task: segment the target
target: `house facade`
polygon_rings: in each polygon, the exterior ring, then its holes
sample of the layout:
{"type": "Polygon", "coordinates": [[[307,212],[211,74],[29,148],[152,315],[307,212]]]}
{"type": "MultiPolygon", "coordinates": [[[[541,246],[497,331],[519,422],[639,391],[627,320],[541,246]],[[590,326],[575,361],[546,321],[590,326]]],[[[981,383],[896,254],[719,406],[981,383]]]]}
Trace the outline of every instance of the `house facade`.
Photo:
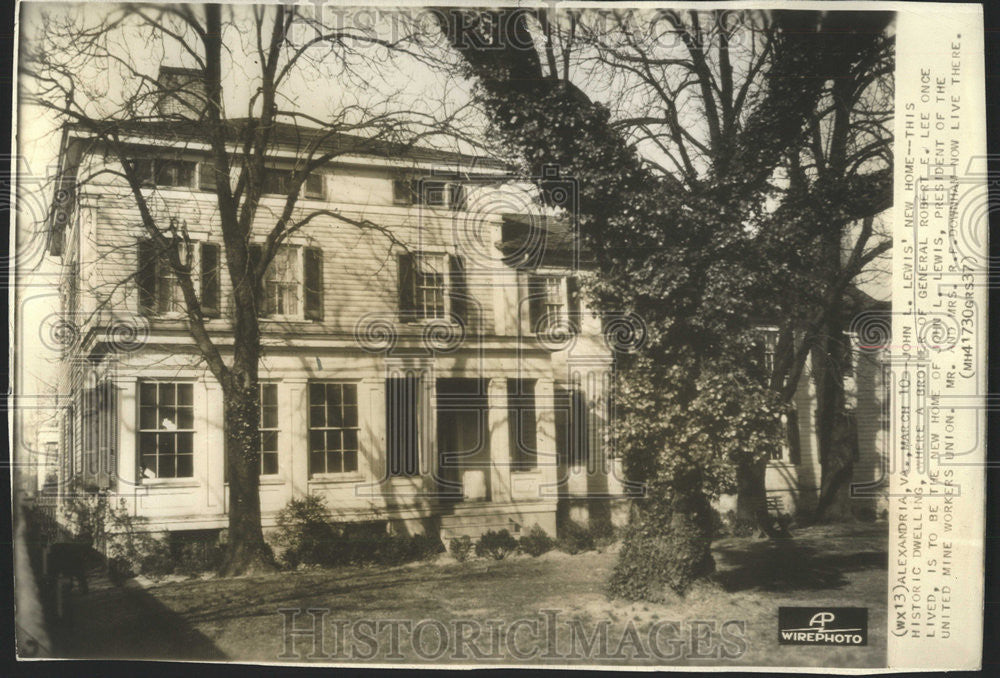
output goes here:
{"type": "MultiPolygon", "coordinates": [[[[338,153],[307,178],[292,219],[309,223],[289,236],[268,267],[264,282],[260,408],[260,498],[265,529],[292,497],[322,495],[338,521],[370,523],[403,532],[437,531],[444,539],[504,528],[515,534],[536,524],[554,536],[561,521],[625,520],[627,485],[608,438],[613,348],[576,290],[587,265],[573,232],[543,214],[528,187],[511,182],[506,167],[466,156],[339,135],[322,143],[340,144],[338,153]]],[[[71,394],[61,410],[59,475],[62,485],[107,492],[149,521],[150,530],[220,530],[228,525],[222,392],[191,340],[176,276],[149,240],[114,154],[80,126],[63,130],[50,253],[62,259],[62,393],[71,394]]],[[[217,177],[194,120],[125,125],[122,140],[144,181],[142,191],[157,223],[184,233],[208,332],[223,354],[232,343],[229,321],[232,302],[214,192],[217,177]]],[[[772,461],[767,481],[789,512],[808,505],[819,480],[807,377],[799,410],[801,446],[772,461]]],[[[304,148],[317,141],[312,131],[279,126],[250,247],[261,245],[282,209],[285,184],[304,148]]],[[[878,466],[878,440],[864,446],[865,465],[878,466]]]]}

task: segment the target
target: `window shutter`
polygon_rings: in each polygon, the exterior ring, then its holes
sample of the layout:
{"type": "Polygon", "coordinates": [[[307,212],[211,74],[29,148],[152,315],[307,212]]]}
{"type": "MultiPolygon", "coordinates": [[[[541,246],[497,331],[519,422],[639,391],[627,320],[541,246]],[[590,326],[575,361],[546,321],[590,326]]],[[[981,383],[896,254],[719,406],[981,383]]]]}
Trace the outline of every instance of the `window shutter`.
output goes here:
{"type": "Polygon", "coordinates": [[[414,258],[412,254],[405,253],[398,256],[398,275],[400,319],[404,322],[415,320],[416,301],[415,301],[414,258]]]}
{"type": "Polygon", "coordinates": [[[529,275],[528,280],[529,310],[529,332],[536,332],[540,327],[540,323],[544,315],[545,303],[545,291],[544,280],[541,276],[529,275]]]}
{"type": "Polygon", "coordinates": [[[305,195],[309,198],[324,198],[324,174],[316,172],[308,174],[304,183],[305,187],[305,195]]]}
{"type": "Polygon", "coordinates": [[[468,329],[469,325],[469,314],[468,291],[464,258],[457,255],[449,255],[450,285],[449,293],[451,305],[451,313],[457,321],[468,329]]]}
{"type": "MultiPolygon", "coordinates": [[[[258,315],[261,317],[266,317],[272,314],[271,304],[268,298],[266,287],[262,285],[258,284],[256,292],[256,296],[258,305],[258,315]]],[[[262,245],[255,243],[251,243],[248,248],[249,262],[249,268],[248,275],[253,276],[256,269],[263,256],[263,252],[262,245]]]]}
{"type": "Polygon", "coordinates": [[[199,168],[199,189],[207,191],[214,191],[216,187],[216,174],[214,164],[210,162],[201,162],[199,168]]]}
{"type": "Polygon", "coordinates": [[[304,251],[304,314],[307,319],[314,320],[323,320],[323,258],[321,248],[307,247],[304,251]]]}
{"type": "Polygon", "coordinates": [[[221,296],[220,283],[220,246],[215,243],[201,243],[201,260],[200,264],[201,278],[201,309],[204,317],[217,318],[220,314],[220,300],[221,296]]]}
{"type": "Polygon", "coordinates": [[[579,280],[576,276],[570,276],[566,279],[567,295],[567,306],[570,323],[570,325],[575,331],[579,332],[582,324],[580,291],[579,280]]]}
{"type": "Polygon", "coordinates": [[[154,313],[156,305],[157,259],[154,242],[148,239],[138,240],[137,249],[137,263],[136,282],[138,290],[138,301],[140,313],[149,315],[154,313]]]}

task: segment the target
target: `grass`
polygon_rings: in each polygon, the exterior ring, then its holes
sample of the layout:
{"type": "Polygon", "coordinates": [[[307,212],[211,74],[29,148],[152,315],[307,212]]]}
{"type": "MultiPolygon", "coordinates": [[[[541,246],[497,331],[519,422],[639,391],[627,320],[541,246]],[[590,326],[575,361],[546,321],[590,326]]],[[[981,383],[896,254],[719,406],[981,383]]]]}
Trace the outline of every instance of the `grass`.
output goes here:
{"type": "Polygon", "coordinates": [[[145,589],[118,589],[98,583],[79,603],[86,606],[87,623],[77,623],[61,645],[64,656],[87,656],[309,662],[310,638],[297,640],[298,659],[281,658],[284,639],[282,609],[303,609],[295,623],[301,628],[311,623],[304,609],[326,609],[323,649],[329,656],[316,661],[396,663],[447,662],[452,655],[467,663],[478,663],[470,645],[456,651],[455,636],[480,634],[473,643],[484,652],[482,664],[553,663],[760,665],[871,667],[884,666],[886,635],[886,523],[871,524],[817,526],[797,531],[793,540],[779,542],[750,538],[725,538],[713,544],[718,570],[713,580],[666,604],[635,604],[607,600],[603,589],[616,557],[613,552],[589,552],[572,556],[553,551],[538,558],[520,557],[500,561],[434,562],[391,568],[346,568],[300,571],[233,579],[202,579],[165,583],[145,589]],[[789,605],[869,607],[869,642],[867,647],[807,647],[777,645],[777,607],[789,605]],[[559,650],[568,651],[574,627],[579,641],[604,627],[609,641],[605,659],[546,658],[546,622],[555,617],[559,650]],[[422,623],[423,655],[417,654],[404,627],[398,649],[390,647],[387,620],[408,620],[413,626],[422,623]],[[435,659],[439,621],[447,628],[453,644],[435,659]],[[337,647],[336,620],[345,620],[355,642],[337,647]],[[658,630],[659,649],[671,657],[655,656],[648,641],[651,629],[658,630]],[[349,626],[362,619],[381,620],[384,627],[349,626]],[[488,621],[503,628],[497,649],[488,621]],[[517,619],[529,619],[514,635],[505,630],[517,619]],[[371,656],[372,645],[360,636],[378,637],[378,651],[371,656]],[[737,625],[720,626],[727,621],[745,623],[743,635],[737,625]],[[515,653],[532,654],[531,660],[519,660],[515,653]],[[638,655],[628,645],[638,639],[638,655]]]}

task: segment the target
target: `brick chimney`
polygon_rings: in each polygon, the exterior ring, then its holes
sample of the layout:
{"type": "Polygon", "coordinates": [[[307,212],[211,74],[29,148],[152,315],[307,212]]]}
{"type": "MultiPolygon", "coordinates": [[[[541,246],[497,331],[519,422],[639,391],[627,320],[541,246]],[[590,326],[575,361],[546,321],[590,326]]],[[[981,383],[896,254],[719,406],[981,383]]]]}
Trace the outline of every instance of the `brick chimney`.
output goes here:
{"type": "Polygon", "coordinates": [[[203,118],[207,105],[206,88],[202,71],[197,69],[161,66],[158,77],[161,90],[156,106],[157,111],[161,116],[180,117],[195,120],[203,118]]]}

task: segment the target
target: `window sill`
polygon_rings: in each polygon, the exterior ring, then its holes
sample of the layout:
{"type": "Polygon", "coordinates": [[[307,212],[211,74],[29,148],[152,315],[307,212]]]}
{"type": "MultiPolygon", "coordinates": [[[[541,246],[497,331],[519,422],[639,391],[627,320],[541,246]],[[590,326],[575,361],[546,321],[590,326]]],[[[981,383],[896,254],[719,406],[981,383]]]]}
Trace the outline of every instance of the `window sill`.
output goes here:
{"type": "Polygon", "coordinates": [[[335,474],[320,474],[314,475],[307,480],[311,484],[335,484],[359,482],[364,480],[364,476],[360,473],[351,472],[353,473],[335,474]]]}
{"type": "MultiPolygon", "coordinates": [[[[285,485],[288,481],[284,478],[277,475],[270,475],[266,476],[259,476],[259,486],[276,486],[285,485]]],[[[224,485],[227,489],[230,484],[228,481],[224,481],[224,485]]]]}
{"type": "Polygon", "coordinates": [[[140,486],[147,487],[178,488],[196,488],[201,486],[201,482],[197,480],[189,478],[143,478],[140,482],[140,486]]]}
{"type": "Polygon", "coordinates": [[[543,475],[543,471],[541,468],[525,469],[513,469],[512,467],[511,472],[512,474],[525,475],[535,475],[539,476],[543,475]]]}

